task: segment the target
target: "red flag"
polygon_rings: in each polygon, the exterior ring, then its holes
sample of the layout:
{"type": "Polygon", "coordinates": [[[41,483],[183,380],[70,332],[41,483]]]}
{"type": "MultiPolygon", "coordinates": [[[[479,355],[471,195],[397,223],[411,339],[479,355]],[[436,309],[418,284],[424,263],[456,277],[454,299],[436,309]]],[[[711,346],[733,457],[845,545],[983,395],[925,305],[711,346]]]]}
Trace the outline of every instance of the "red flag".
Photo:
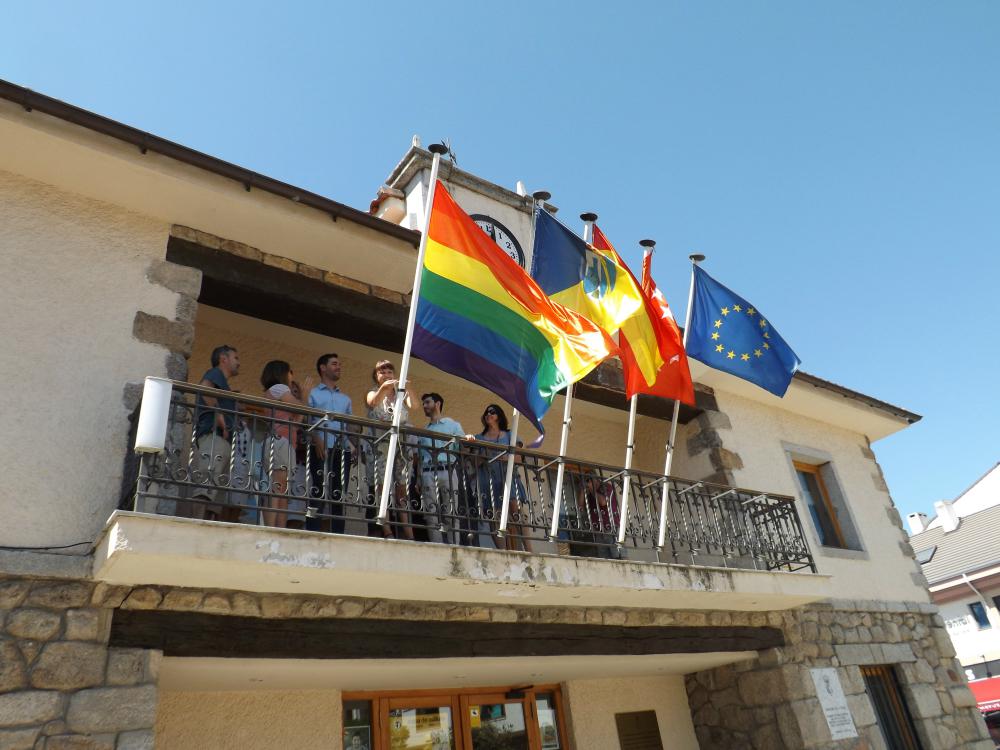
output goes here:
{"type": "MultiPolygon", "coordinates": [[[[680,330],[663,295],[658,290],[651,276],[651,254],[644,256],[641,288],[645,305],[634,315],[622,324],[619,337],[620,356],[623,365],[627,398],[640,393],[675,399],[694,406],[694,390],[680,330]]],[[[595,224],[593,245],[596,249],[613,253],[621,266],[629,270],[601,230],[595,224]]]]}

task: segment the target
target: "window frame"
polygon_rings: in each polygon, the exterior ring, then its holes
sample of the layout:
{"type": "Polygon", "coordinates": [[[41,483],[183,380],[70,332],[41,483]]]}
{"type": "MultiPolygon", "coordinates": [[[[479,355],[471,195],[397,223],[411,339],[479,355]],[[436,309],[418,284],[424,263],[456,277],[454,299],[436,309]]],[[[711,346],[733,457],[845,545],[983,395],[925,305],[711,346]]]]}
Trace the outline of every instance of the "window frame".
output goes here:
{"type": "Polygon", "coordinates": [[[977,600],[969,603],[967,605],[975,623],[980,631],[988,630],[992,628],[992,623],[989,618],[987,607],[982,601],[977,600]],[[979,615],[981,613],[981,620],[979,615]]]}
{"type": "MultiPolygon", "coordinates": [[[[830,520],[837,544],[829,544],[822,539],[823,533],[822,528],[816,528],[817,537],[822,547],[831,549],[848,550],[854,549],[848,545],[837,512],[823,478],[821,470],[823,464],[810,464],[793,458],[792,462],[795,473],[802,472],[812,475],[815,479],[821,496],[820,500],[830,520]]],[[[807,504],[808,499],[802,498],[807,504]]]]}

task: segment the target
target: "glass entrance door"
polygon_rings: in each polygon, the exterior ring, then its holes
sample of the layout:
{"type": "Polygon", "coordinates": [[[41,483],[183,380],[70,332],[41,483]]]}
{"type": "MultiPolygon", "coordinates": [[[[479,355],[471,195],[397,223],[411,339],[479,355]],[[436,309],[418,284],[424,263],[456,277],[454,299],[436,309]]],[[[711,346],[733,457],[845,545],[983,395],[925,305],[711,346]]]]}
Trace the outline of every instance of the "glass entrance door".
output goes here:
{"type": "Polygon", "coordinates": [[[565,750],[560,695],[557,685],[544,688],[526,687],[420,691],[416,693],[347,693],[343,700],[343,750],[565,750]]]}
{"type": "Polygon", "coordinates": [[[533,750],[538,747],[537,742],[532,742],[530,722],[526,714],[527,705],[524,697],[509,699],[502,694],[464,695],[461,700],[463,716],[466,727],[466,745],[471,750],[533,750]]]}
{"type": "Polygon", "coordinates": [[[454,718],[457,700],[453,697],[445,696],[427,696],[418,698],[395,698],[388,700],[388,714],[384,729],[384,741],[382,746],[391,750],[461,750],[456,745],[454,718]]]}

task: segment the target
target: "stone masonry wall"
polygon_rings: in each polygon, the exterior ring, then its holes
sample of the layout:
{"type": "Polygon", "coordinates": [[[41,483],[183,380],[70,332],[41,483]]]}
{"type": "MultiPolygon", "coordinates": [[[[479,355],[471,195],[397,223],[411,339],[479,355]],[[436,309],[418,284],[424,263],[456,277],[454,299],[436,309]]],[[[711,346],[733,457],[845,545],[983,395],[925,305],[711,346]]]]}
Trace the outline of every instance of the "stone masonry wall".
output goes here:
{"type": "Polygon", "coordinates": [[[839,601],[780,612],[750,612],[503,606],[277,594],[151,586],[122,587],[90,582],[0,576],[0,750],[152,749],[160,651],[107,648],[111,617],[116,608],[272,618],[357,618],[475,622],[589,623],[622,626],[766,626],[782,628],[787,645],[761,652],[756,659],[687,676],[689,708],[702,750],[869,750],[884,748],[859,667],[866,664],[894,664],[925,750],[985,750],[993,747],[934,604],[839,601]],[[832,743],[809,672],[810,667],[837,667],[860,738],[832,743]]]}
{"type": "Polygon", "coordinates": [[[690,707],[701,750],[834,750],[885,750],[885,746],[860,669],[861,665],[893,665],[924,750],[992,750],[993,745],[955,655],[954,647],[933,604],[834,601],[824,606],[816,605],[785,613],[786,646],[761,652],[757,659],[689,675],[686,680],[690,707]],[[836,667],[859,735],[857,739],[832,741],[810,674],[811,667],[836,667]]]}
{"type": "Polygon", "coordinates": [[[107,648],[112,608],[121,604],[121,593],[93,582],[0,576],[0,750],[151,750],[157,702],[157,674],[162,652],[137,649],[107,648]]]}

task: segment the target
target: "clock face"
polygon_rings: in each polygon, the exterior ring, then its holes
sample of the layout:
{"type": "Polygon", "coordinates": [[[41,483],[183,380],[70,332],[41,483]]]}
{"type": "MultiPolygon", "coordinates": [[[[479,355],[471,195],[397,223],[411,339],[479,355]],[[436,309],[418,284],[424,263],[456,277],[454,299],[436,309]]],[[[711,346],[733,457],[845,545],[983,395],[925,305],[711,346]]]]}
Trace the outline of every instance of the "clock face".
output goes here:
{"type": "Polygon", "coordinates": [[[470,216],[480,228],[502,249],[523,268],[525,264],[525,255],[520,245],[511,232],[501,223],[489,216],[481,214],[474,214],[470,216]]]}

